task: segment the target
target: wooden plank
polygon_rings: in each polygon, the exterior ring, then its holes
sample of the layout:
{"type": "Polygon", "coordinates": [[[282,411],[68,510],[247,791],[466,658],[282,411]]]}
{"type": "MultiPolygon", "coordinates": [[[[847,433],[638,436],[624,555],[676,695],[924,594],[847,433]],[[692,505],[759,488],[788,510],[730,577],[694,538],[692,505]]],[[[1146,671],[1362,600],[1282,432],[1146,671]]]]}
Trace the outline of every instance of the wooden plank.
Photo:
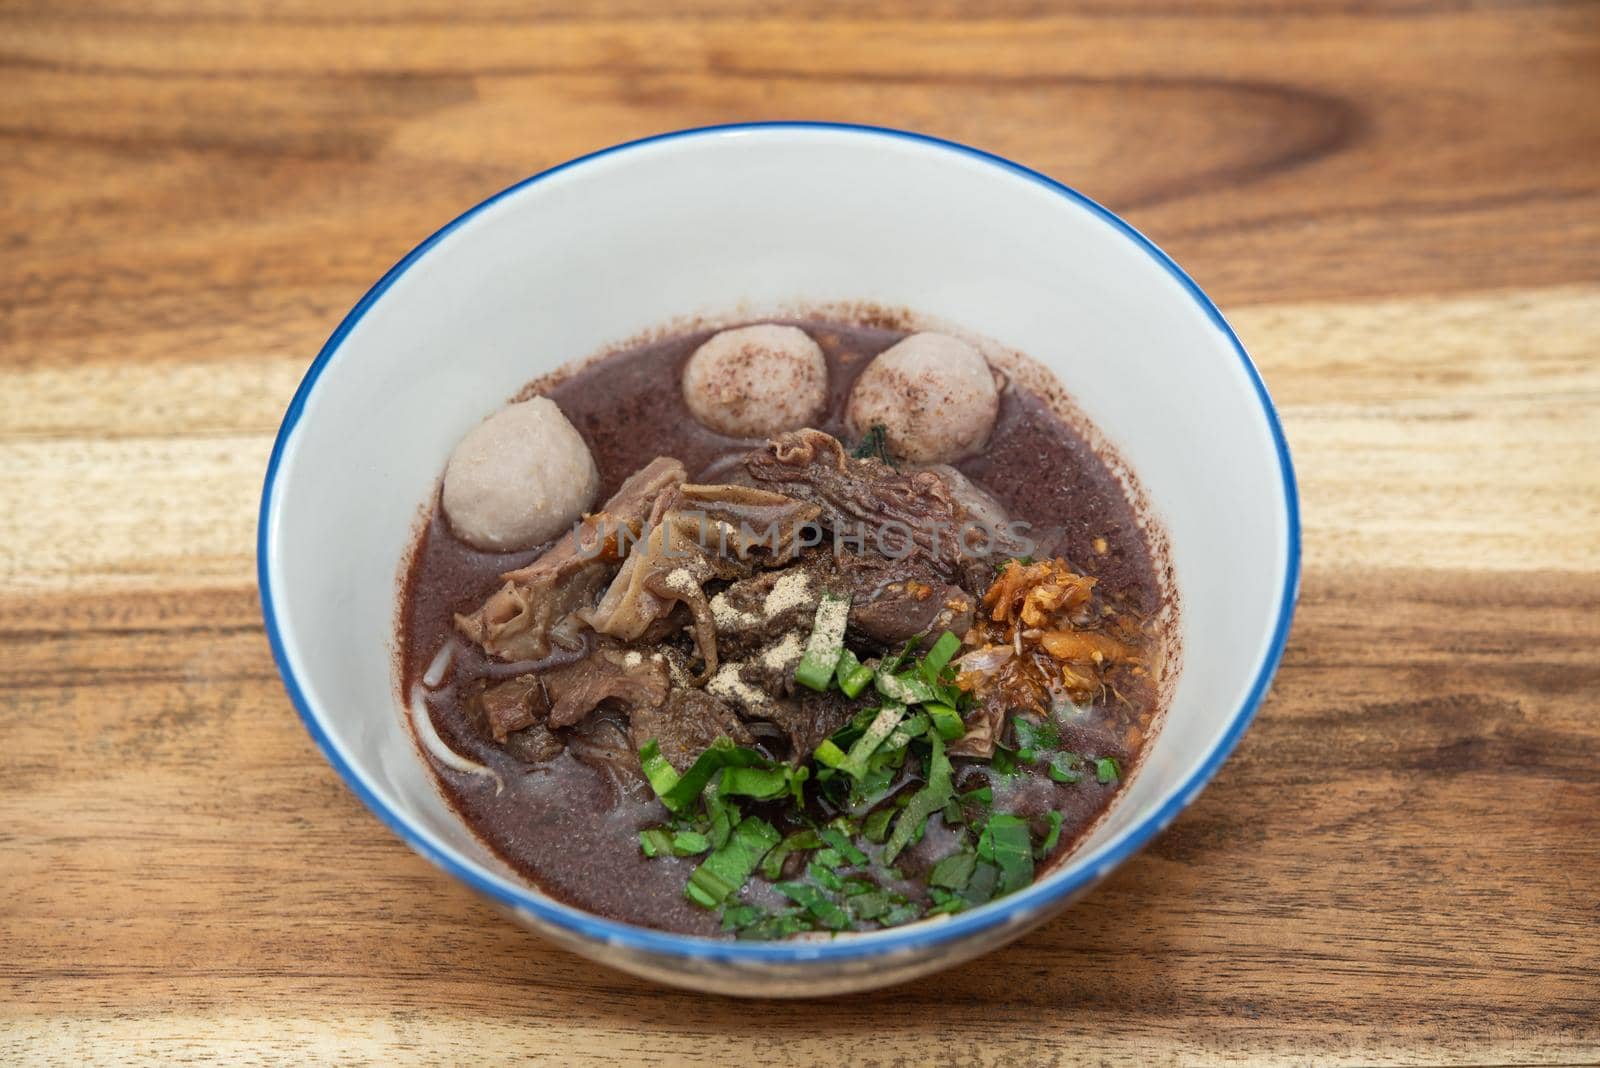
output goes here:
{"type": "MultiPolygon", "coordinates": [[[[1178,824],[1082,905],[1000,956],[901,989],[819,1005],[763,1007],[762,1059],[799,1065],[851,1041],[872,1043],[887,1063],[917,1059],[925,1036],[885,1019],[929,1021],[954,1061],[1013,1064],[1041,1044],[1117,1063],[1273,1059],[1315,1047],[1319,1063],[1415,1062],[1439,1057],[1578,1060],[1600,1040],[1600,971],[1593,912],[1600,860],[1600,727],[1592,717],[1600,583],[1563,574],[1526,574],[1486,587],[1477,572],[1311,573],[1280,684],[1234,760],[1178,824]]],[[[450,1057],[491,1035],[498,1055],[561,1048],[593,1064],[637,1054],[732,1057],[749,1042],[747,1005],[668,992],[591,966],[516,930],[409,852],[358,805],[316,755],[277,687],[248,591],[110,596],[88,603],[50,596],[1,600],[0,818],[10,859],[0,885],[11,918],[0,935],[6,1026],[26,1050],[73,1057],[139,1038],[149,1053],[240,1048],[288,1060],[346,1042],[379,1058],[450,1057]]]]}

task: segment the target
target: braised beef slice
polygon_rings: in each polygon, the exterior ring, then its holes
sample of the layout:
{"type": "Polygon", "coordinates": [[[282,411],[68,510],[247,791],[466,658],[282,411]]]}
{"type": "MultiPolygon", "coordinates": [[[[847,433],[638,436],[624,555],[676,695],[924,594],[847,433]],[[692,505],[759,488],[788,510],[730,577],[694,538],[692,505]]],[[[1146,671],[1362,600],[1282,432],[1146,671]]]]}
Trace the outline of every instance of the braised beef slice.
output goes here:
{"type": "Polygon", "coordinates": [[[543,673],[540,678],[550,698],[549,724],[553,727],[566,727],[580,722],[605,701],[616,701],[629,710],[658,705],[666,700],[670,686],[666,663],[663,657],[601,645],[583,659],[543,673]]]}
{"type": "Polygon", "coordinates": [[[504,743],[511,732],[519,731],[545,719],[549,711],[549,701],[536,674],[525,674],[489,686],[468,703],[479,727],[497,742],[504,743]]]}
{"type": "Polygon", "coordinates": [[[795,532],[815,519],[820,508],[767,490],[743,486],[684,484],[657,498],[642,543],[633,547],[622,567],[597,605],[579,614],[595,631],[629,642],[637,641],[680,603],[692,615],[695,640],[703,665],[702,682],[715,671],[718,661],[717,630],[703,584],[713,580],[732,580],[748,576],[755,568],[782,564],[792,557],[801,541],[795,532]]]}
{"type": "Polygon", "coordinates": [[[630,476],[597,514],[589,516],[529,566],[501,575],[506,584],[473,613],[454,616],[457,628],[491,655],[505,661],[537,660],[549,655],[555,625],[594,602],[619,561],[623,541],[639,535],[658,497],[681,483],[686,475],[681,462],[661,456],[630,476]]]}
{"type": "Polygon", "coordinates": [[[634,707],[631,711],[629,732],[634,750],[639,750],[652,739],[657,742],[664,757],[680,772],[686,771],[699,755],[720,737],[727,737],[740,745],[752,745],[755,738],[728,705],[696,688],[674,687],[664,704],[634,707]]]}
{"type": "Polygon", "coordinates": [[[504,746],[506,753],[528,764],[544,764],[560,755],[565,750],[565,743],[561,737],[541,723],[536,723],[523,729],[511,732],[507,737],[504,746]]]}
{"type": "Polygon", "coordinates": [[[849,623],[854,634],[886,648],[897,648],[912,638],[922,637],[931,641],[946,630],[962,636],[972,624],[975,601],[962,587],[943,579],[922,561],[908,565],[866,558],[843,557],[840,562],[843,584],[853,597],[849,623]]]}
{"type": "Polygon", "coordinates": [[[898,472],[878,459],[853,459],[836,438],[815,429],[802,429],[780,435],[746,458],[746,470],[759,485],[821,505],[821,522],[841,540],[861,539],[865,552],[892,557],[899,564],[926,562],[943,580],[956,581],[971,574],[972,556],[961,544],[960,527],[969,517],[939,473],[929,470],[898,472]]]}

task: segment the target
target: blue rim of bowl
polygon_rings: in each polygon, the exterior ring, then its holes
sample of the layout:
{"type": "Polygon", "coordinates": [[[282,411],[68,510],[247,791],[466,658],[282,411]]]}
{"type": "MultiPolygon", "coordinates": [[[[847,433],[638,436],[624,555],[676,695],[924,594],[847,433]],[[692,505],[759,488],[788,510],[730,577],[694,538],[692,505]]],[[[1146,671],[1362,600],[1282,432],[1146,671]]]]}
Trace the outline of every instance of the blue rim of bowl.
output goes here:
{"type": "Polygon", "coordinates": [[[669,132],[615,145],[570,160],[514,184],[470,208],[422,241],[372,286],[335,329],[307,371],[288,408],[275,441],[265,477],[257,536],[257,573],[265,627],[277,667],[296,710],[319,749],[361,801],[414,850],[479,893],[580,938],[618,948],[688,960],[777,964],[813,961],[854,961],[930,948],[1031,918],[1053,902],[1084,890],[1139,850],[1177,816],[1215,775],[1255,716],[1283,655],[1299,587],[1301,539],[1297,488],[1288,447],[1274,404],[1255,365],[1215,304],[1164,251],[1109,209],[1049,176],[990,152],[926,134],[862,124],[810,121],[776,121],[712,125],[669,132]],[[971,911],[928,922],[822,942],[739,943],[659,931],[602,918],[507,882],[492,879],[433,842],[381,799],[343,758],[308,701],[288,661],[273,600],[268,547],[274,488],[280,460],[316,382],[355,325],[402,274],[450,233],[492,205],[550,177],[600,159],[665,142],[752,132],[785,130],[827,131],[910,142],[959,154],[1032,181],[1096,215],[1142,249],[1183,287],[1233,347],[1260,402],[1280,464],[1288,540],[1282,591],[1271,642],[1251,686],[1220,740],[1197,769],[1155,810],[1100,852],[1081,858],[1022,891],[971,911]]]}

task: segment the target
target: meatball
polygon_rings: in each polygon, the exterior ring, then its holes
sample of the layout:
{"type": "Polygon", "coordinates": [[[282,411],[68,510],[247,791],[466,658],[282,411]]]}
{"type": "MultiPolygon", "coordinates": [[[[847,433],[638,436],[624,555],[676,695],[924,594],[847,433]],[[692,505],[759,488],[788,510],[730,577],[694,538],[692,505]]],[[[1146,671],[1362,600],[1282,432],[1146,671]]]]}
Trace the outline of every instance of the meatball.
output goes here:
{"type": "Polygon", "coordinates": [[[442,505],[454,534],[477,548],[494,551],[522,550],[548,541],[567,529],[591,506],[599,488],[599,473],[586,442],[553,401],[539,397],[503,408],[467,433],[453,450],[444,474],[442,505]]]}
{"type": "Polygon", "coordinates": [[[706,341],[691,355],[681,378],[685,402],[698,421],[723,435],[745,438],[762,438],[809,425],[819,416],[827,400],[827,365],[822,351],[813,339],[796,327],[772,324],[759,324],[722,331],[706,341]]]}
{"type": "Polygon", "coordinates": [[[995,377],[983,356],[968,344],[956,338],[936,333],[919,333],[904,339],[877,356],[858,377],[849,398],[846,414],[850,431],[859,437],[876,425],[882,425],[890,452],[914,463],[947,463],[976,452],[988,438],[997,417],[999,397],[995,377]]]}

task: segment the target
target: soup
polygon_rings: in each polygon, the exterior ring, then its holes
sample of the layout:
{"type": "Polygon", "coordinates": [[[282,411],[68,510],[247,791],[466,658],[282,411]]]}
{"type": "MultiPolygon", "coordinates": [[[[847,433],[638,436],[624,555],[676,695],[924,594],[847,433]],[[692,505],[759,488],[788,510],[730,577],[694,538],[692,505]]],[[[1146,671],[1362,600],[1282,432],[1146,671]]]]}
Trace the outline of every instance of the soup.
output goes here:
{"type": "Polygon", "coordinates": [[[1117,795],[1159,719],[1165,600],[1157,562],[1127,489],[1101,454],[1044,399],[955,337],[841,322],[795,321],[675,335],[601,357],[488,418],[453,453],[401,589],[401,674],[421,748],[453,807],[498,857],[550,895],[597,914],[662,930],[758,940],[887,927],[968,909],[1022,888],[1067,854],[1117,795]]]}

